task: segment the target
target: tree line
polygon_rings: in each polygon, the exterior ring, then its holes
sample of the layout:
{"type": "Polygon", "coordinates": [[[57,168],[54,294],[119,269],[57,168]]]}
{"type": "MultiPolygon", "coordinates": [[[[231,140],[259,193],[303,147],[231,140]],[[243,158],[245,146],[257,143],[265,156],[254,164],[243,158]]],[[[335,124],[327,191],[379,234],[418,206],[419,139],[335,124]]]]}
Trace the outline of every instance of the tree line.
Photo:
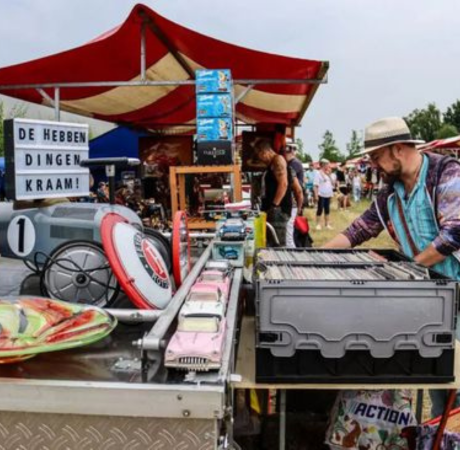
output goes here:
{"type": "MultiPolygon", "coordinates": [[[[411,131],[412,137],[429,142],[438,139],[444,139],[449,137],[458,136],[460,133],[460,100],[458,100],[447,108],[445,112],[441,112],[435,103],[429,103],[426,108],[413,110],[410,114],[404,117],[411,131]]],[[[332,162],[343,162],[357,157],[363,149],[363,137],[361,133],[356,130],[352,130],[350,139],[346,146],[346,152],[341,152],[331,131],[327,129],[323,136],[323,140],[319,147],[320,150],[319,159],[325,158],[332,162]]],[[[302,150],[300,157],[304,163],[312,161],[311,157],[305,150],[302,142],[299,138],[297,142],[302,150]]]]}

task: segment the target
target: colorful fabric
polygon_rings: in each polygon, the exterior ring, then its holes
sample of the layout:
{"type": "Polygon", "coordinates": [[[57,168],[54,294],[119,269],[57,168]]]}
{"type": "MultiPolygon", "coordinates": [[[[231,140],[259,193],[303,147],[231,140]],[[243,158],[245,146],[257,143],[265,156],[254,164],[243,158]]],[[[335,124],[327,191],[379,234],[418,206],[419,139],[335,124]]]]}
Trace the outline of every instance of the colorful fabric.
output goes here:
{"type": "Polygon", "coordinates": [[[360,391],[341,391],[332,410],[330,424],[326,434],[326,439],[325,443],[335,450],[344,449],[355,450],[392,450],[396,449],[401,450],[408,449],[408,444],[406,438],[400,435],[403,428],[415,425],[416,421],[411,409],[411,390],[362,390],[360,391]]]}
{"type": "MultiPolygon", "coordinates": [[[[417,428],[416,450],[431,450],[433,446],[436,436],[438,426],[428,425],[424,425],[417,428]]],[[[460,450],[460,434],[447,431],[445,431],[440,445],[440,450],[460,450]]]]}
{"type": "MultiPolygon", "coordinates": [[[[405,254],[412,258],[416,256],[413,252],[403,222],[404,219],[407,225],[411,238],[416,245],[419,253],[430,245],[435,239],[439,231],[431,199],[425,187],[428,168],[428,157],[423,155],[423,161],[419,177],[409,197],[406,199],[404,184],[399,181],[394,184],[394,192],[388,197],[388,209],[390,218],[396,235],[402,249],[405,254]],[[398,207],[398,203],[400,204],[404,217],[402,218],[398,207]]],[[[433,269],[453,279],[460,279],[460,264],[453,256],[449,256],[443,261],[433,266],[433,269]]]]}
{"type": "Polygon", "coordinates": [[[91,344],[107,336],[115,328],[117,321],[104,310],[94,307],[85,306],[39,297],[22,296],[15,299],[0,298],[0,364],[16,362],[33,356],[39,353],[69,349],[91,344]]]}
{"type": "MultiPolygon", "coordinates": [[[[425,187],[428,192],[436,214],[436,222],[439,227],[439,231],[431,243],[439,253],[448,256],[460,250],[460,164],[451,158],[446,160],[444,156],[433,154],[426,154],[428,162],[427,173],[425,181],[425,187]]],[[[344,233],[354,247],[374,237],[378,236],[383,229],[387,229],[390,235],[400,244],[394,229],[387,200],[394,192],[394,186],[385,186],[380,192],[370,208],[366,211],[347,228],[344,233]]],[[[418,236],[412,236],[417,244],[418,236]]],[[[421,247],[419,251],[423,251],[425,247],[421,247]]],[[[457,254],[453,255],[458,258],[457,254]]]]}

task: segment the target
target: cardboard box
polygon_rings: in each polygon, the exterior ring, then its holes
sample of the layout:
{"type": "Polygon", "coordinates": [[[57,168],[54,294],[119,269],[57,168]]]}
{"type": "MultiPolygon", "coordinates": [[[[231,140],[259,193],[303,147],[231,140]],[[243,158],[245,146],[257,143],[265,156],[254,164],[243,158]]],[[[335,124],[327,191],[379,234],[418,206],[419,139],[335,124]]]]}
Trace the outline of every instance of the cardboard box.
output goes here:
{"type": "Polygon", "coordinates": [[[232,84],[231,71],[227,69],[221,69],[217,70],[196,70],[196,90],[197,94],[202,93],[220,93],[224,92],[231,93],[232,91],[232,84]]]}
{"type": "Polygon", "coordinates": [[[215,261],[226,261],[234,267],[243,267],[244,263],[244,242],[238,242],[234,241],[230,242],[224,241],[214,241],[212,249],[212,259],[215,261]]]}
{"type": "Polygon", "coordinates": [[[219,118],[224,117],[231,117],[233,111],[232,98],[231,94],[199,94],[196,96],[197,110],[197,118],[210,118],[215,117],[219,118]]]}
{"type": "Polygon", "coordinates": [[[197,142],[208,141],[212,141],[227,140],[231,141],[233,138],[233,123],[231,118],[197,118],[197,142]]]}

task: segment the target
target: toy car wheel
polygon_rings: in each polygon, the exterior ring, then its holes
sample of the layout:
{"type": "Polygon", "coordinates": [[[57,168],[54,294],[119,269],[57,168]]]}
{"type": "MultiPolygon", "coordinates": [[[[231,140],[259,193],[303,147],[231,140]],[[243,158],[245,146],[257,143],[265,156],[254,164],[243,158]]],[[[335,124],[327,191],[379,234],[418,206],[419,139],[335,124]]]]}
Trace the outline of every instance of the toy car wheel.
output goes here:
{"type": "Polygon", "coordinates": [[[109,306],[116,298],[120,290],[119,285],[114,275],[103,250],[95,243],[79,241],[66,244],[56,249],[51,256],[43,271],[41,286],[43,294],[51,298],[76,303],[89,304],[101,307],[109,306]]]}

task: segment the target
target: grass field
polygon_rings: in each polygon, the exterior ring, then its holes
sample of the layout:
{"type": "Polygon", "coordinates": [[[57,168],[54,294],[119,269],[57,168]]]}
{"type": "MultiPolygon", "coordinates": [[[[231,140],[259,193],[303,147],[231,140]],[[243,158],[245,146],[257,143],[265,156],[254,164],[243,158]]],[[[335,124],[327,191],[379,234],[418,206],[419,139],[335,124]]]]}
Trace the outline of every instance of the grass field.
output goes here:
{"type": "MultiPolygon", "coordinates": [[[[339,211],[336,197],[331,203],[331,207],[330,222],[334,229],[332,230],[327,230],[323,229],[318,231],[315,229],[316,225],[316,208],[307,208],[305,215],[308,217],[311,229],[310,234],[314,241],[314,247],[320,247],[353,222],[358,217],[370,206],[371,202],[366,199],[357,204],[352,203],[351,208],[339,211]]],[[[386,231],[384,231],[375,239],[373,239],[363,244],[362,247],[371,248],[395,248],[395,244],[386,231]]]]}

